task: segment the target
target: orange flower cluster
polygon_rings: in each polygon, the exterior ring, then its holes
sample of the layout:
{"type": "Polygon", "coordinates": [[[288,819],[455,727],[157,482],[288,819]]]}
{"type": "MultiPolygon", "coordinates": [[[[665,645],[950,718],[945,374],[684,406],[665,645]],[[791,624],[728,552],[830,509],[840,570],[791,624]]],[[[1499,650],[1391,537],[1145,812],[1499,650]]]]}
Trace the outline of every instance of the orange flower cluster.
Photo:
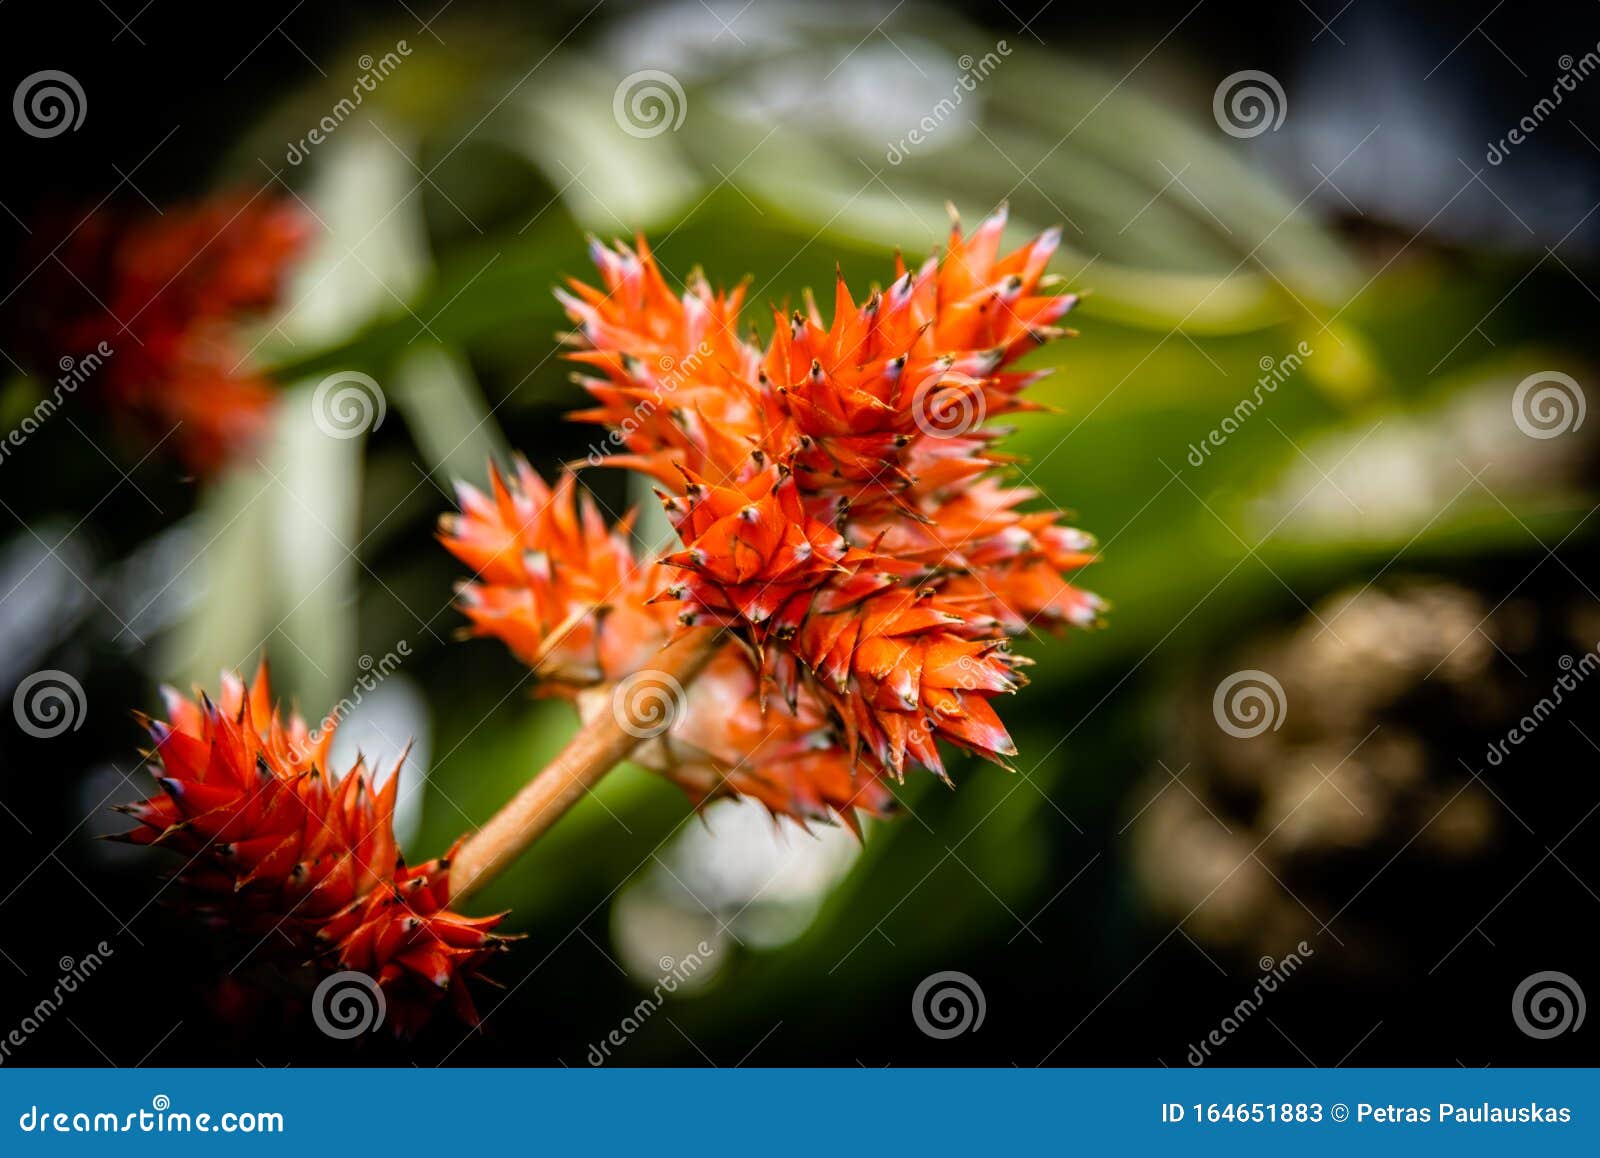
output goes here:
{"type": "Polygon", "coordinates": [[[627,544],[627,522],[610,532],[589,504],[574,512],[570,478],[551,491],[524,466],[513,485],[494,477],[492,497],[465,488],[460,518],[447,518],[442,538],[481,578],[463,589],[463,605],[479,634],[494,634],[554,684],[582,688],[642,670],[676,623],[726,625],[737,639],[711,669],[707,713],[689,704],[670,731],[662,768],[692,787],[756,794],[777,811],[806,813],[796,802],[886,804],[883,780],[916,762],[944,777],[939,739],[1001,762],[1016,749],[988,700],[1025,682],[1007,640],[1033,624],[1090,626],[1104,605],[1065,577],[1092,560],[1092,539],[1060,524],[1058,512],[1019,510],[1035,493],[1002,483],[989,418],[1030,408],[1018,395],[1041,375],[1010,368],[1027,349],[1064,333],[1056,324],[1077,299],[1040,292],[1058,231],[1000,257],[1003,211],[965,238],[956,224],[946,254],[913,271],[898,262],[894,282],[857,305],[840,277],[831,325],[808,295],[807,310],[779,316],[766,348],[738,336],[743,287],[719,293],[696,273],[681,294],[672,291],[646,245],[591,246],[603,288],[574,281],[559,296],[577,327],[582,380],[598,405],[575,416],[611,427],[618,452],[601,460],[652,475],[684,547],[651,564],[636,563],[627,544]],[[782,736],[784,760],[751,738],[782,736]]]}
{"type": "Polygon", "coordinates": [[[177,879],[190,892],[195,910],[224,927],[257,939],[262,950],[281,955],[286,938],[296,959],[311,958],[327,969],[360,970],[384,987],[390,1023],[402,1034],[417,1029],[434,1006],[446,1001],[470,1024],[478,1019],[465,981],[505,942],[492,932],[502,915],[472,918],[449,911],[449,857],[408,868],[397,850],[392,821],[399,781],[399,766],[379,788],[361,761],[336,780],[327,769],[333,727],[314,736],[298,714],[283,720],[273,702],[265,663],[248,687],[236,675],[224,674],[219,703],[201,695],[196,702],[163,688],[169,721],[145,721],[153,738],[159,794],[122,810],[141,824],[120,839],[139,845],[163,845],[186,859],[177,879]]]}
{"type": "Polygon", "coordinates": [[[654,600],[673,574],[662,563],[637,560],[630,544],[631,517],[608,529],[591,496],[579,492],[569,472],[552,488],[520,459],[510,480],[491,470],[489,494],[462,483],[458,488],[462,513],[441,519],[441,541],[479,577],[459,587],[460,605],[479,635],[498,637],[540,676],[542,690],[574,700],[585,720],[610,711],[645,740],[632,758],[678,782],[697,804],[726,793],[755,797],[774,812],[806,819],[842,818],[852,824],[856,808],[880,815],[892,807],[892,796],[876,779],[857,777],[819,699],[807,692],[786,703],[761,705],[756,671],[740,642],[730,641],[687,690],[652,676],[650,663],[676,630],[677,616],[670,606],[654,600]]]}
{"type": "Polygon", "coordinates": [[[144,438],[163,441],[190,471],[209,475],[252,444],[264,430],[275,392],[268,379],[249,368],[235,331],[240,320],[271,308],[279,298],[285,271],[302,250],[310,234],[308,218],[293,204],[270,198],[248,199],[229,194],[153,217],[104,210],[93,213],[39,258],[17,326],[41,373],[55,379],[60,369],[82,366],[91,354],[99,363],[82,380],[113,416],[138,428],[144,438]]]}

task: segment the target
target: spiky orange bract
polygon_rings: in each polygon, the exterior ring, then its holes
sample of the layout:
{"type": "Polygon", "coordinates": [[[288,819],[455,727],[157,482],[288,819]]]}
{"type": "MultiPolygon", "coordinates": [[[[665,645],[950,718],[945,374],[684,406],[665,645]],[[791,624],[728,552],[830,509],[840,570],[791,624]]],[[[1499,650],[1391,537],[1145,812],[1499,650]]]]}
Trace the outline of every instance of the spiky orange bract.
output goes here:
{"type": "Polygon", "coordinates": [[[1091,625],[1104,605],[1065,577],[1092,559],[1090,537],[1060,524],[1057,511],[1019,512],[1033,494],[992,477],[1007,461],[990,450],[1000,433],[984,424],[991,417],[1032,407],[1018,395],[1041,375],[1009,368],[1029,348],[1065,333],[1055,325],[1077,298],[1039,292],[1060,234],[1048,232],[1006,257],[999,254],[1003,210],[966,237],[956,225],[946,255],[911,271],[898,262],[894,282],[858,307],[840,276],[831,327],[816,307],[782,316],[765,351],[736,337],[738,294],[717,295],[697,276],[682,295],[673,293],[645,244],[596,250],[605,292],[581,287],[561,296],[587,349],[577,357],[605,374],[583,380],[600,405],[579,415],[615,427],[626,450],[608,461],[646,470],[668,487],[663,499],[685,546],[666,560],[685,574],[667,592],[686,605],[683,621],[725,623],[742,631],[786,700],[809,688],[843,721],[849,743],[896,776],[910,759],[943,775],[939,738],[997,760],[1015,750],[988,700],[1024,682],[1006,640],[1033,625],[1091,625]],[[648,369],[653,362],[694,369],[665,384],[648,369]]]}
{"type": "Polygon", "coordinates": [[[40,260],[13,322],[41,375],[51,378],[93,355],[99,364],[83,371],[82,392],[93,396],[115,419],[137,427],[151,441],[159,440],[192,471],[207,475],[250,448],[265,430],[274,397],[273,385],[252,367],[234,332],[241,321],[271,308],[278,300],[285,275],[310,236],[309,219],[297,206],[277,198],[223,195],[153,216],[103,208],[72,222],[73,229],[40,260]]]}
{"type": "Polygon", "coordinates": [[[568,693],[642,669],[660,647],[671,616],[644,603],[659,586],[654,568],[635,559],[629,538],[631,519],[608,528],[589,494],[578,492],[575,475],[564,474],[553,489],[520,458],[509,481],[491,467],[489,494],[463,482],[457,488],[461,514],[441,517],[440,540],[478,575],[476,581],[461,584],[459,606],[473,623],[475,634],[497,636],[542,678],[541,689],[568,693]]]}
{"type": "Polygon", "coordinates": [[[589,250],[607,287],[604,293],[573,279],[570,292],[555,291],[571,315],[584,317],[588,348],[572,354],[573,360],[604,372],[606,379],[585,378],[600,406],[572,417],[616,426],[618,441],[632,453],[611,457],[612,464],[640,470],[671,486],[677,482],[677,466],[700,469],[707,455],[746,454],[748,447],[723,445],[719,431],[742,432],[761,420],[763,397],[753,386],[759,369],[759,353],[737,337],[736,327],[745,287],[715,293],[701,273],[694,272],[680,301],[657,276],[640,276],[656,268],[642,239],[638,255],[621,247],[614,252],[593,241],[589,250]]]}
{"type": "Polygon", "coordinates": [[[326,768],[333,727],[314,734],[297,714],[284,720],[273,703],[265,664],[248,687],[236,675],[224,674],[219,700],[191,699],[163,688],[169,721],[146,721],[155,744],[153,758],[161,793],[122,810],[141,824],[121,839],[140,845],[163,845],[186,859],[177,877],[202,915],[251,939],[266,953],[281,954],[287,941],[292,960],[311,959],[324,969],[354,969],[370,975],[385,989],[390,1021],[398,1032],[413,1032],[439,1002],[447,1002],[470,1024],[478,1019],[465,982],[504,941],[492,932],[503,916],[472,918],[449,911],[449,857],[407,867],[399,853],[391,824],[400,775],[398,766],[379,788],[361,761],[336,780],[326,768]]]}
{"type": "MultiPolygon", "coordinates": [[[[586,720],[617,709],[610,686],[623,678],[650,672],[652,659],[670,639],[679,618],[672,606],[653,600],[675,573],[661,562],[636,559],[629,537],[631,517],[608,528],[591,498],[568,472],[552,487],[520,459],[510,480],[491,467],[489,493],[462,484],[458,489],[461,513],[441,519],[441,541],[478,576],[460,587],[460,605],[476,634],[498,637],[539,676],[541,689],[573,700],[586,720]]],[[[871,776],[852,776],[851,761],[821,703],[809,693],[762,709],[756,670],[739,642],[731,640],[686,690],[668,729],[647,739],[632,758],[679,783],[697,804],[726,793],[755,797],[772,811],[806,820],[838,817],[853,825],[856,808],[875,815],[887,811],[893,800],[883,784],[871,776]]]]}

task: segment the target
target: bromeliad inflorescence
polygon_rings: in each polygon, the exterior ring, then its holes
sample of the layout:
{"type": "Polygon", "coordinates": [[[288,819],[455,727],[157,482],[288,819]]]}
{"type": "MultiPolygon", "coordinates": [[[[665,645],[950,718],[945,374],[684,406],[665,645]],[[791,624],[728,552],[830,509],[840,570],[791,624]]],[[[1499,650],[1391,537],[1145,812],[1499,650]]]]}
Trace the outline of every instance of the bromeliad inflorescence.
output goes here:
{"type": "Polygon", "coordinates": [[[462,514],[442,519],[442,541],[479,576],[460,587],[460,605],[478,634],[498,636],[538,674],[544,691],[572,698],[588,721],[604,717],[614,709],[643,742],[632,757],[678,782],[698,805],[721,792],[757,797],[775,812],[806,818],[885,812],[893,799],[876,779],[852,775],[852,758],[833,730],[824,703],[807,688],[788,701],[761,703],[757,673],[738,640],[723,640],[703,672],[687,686],[655,676],[659,654],[678,628],[677,611],[656,597],[672,583],[675,572],[663,562],[636,559],[629,538],[631,518],[607,529],[591,497],[577,491],[575,475],[565,473],[553,488],[520,459],[510,480],[492,471],[489,494],[461,485],[462,514]]]}
{"type": "MultiPolygon", "coordinates": [[[[1003,210],[966,237],[955,224],[946,255],[911,271],[898,261],[892,283],[857,305],[840,275],[831,324],[808,294],[804,311],[778,312],[766,347],[738,334],[744,287],[716,292],[698,272],[675,293],[646,245],[590,245],[603,285],[575,281],[558,294],[575,324],[579,379],[598,404],[574,417],[608,426],[617,451],[598,460],[650,475],[682,544],[651,563],[637,562],[628,546],[629,518],[609,532],[590,503],[575,508],[570,474],[551,488],[523,462],[509,480],[494,471],[489,494],[463,486],[460,513],[443,518],[442,541],[478,574],[460,596],[475,633],[501,637],[553,690],[573,695],[595,735],[605,728],[593,690],[646,673],[677,686],[702,670],[643,759],[687,786],[697,802],[717,793],[748,795],[799,819],[883,812],[892,800],[885,785],[914,763],[946,776],[939,740],[1003,763],[1016,749],[989,700],[1025,682],[1008,640],[1035,625],[1093,625],[1105,605],[1067,577],[1092,560],[1093,541],[1051,511],[1022,511],[1035,492],[1003,483],[990,418],[1033,407],[1019,395],[1043,374],[1012,367],[1033,346],[1067,333],[1056,325],[1078,299],[1046,292],[1045,267],[1060,238],[1054,229],[1002,258],[1003,210]]],[[[544,827],[630,746],[627,741],[579,748],[463,849],[463,876],[498,867],[544,827]]]]}
{"type": "Polygon", "coordinates": [[[993,417],[1033,408],[1021,393],[1042,374],[1013,368],[1031,347],[1055,337],[1076,296],[1050,293],[1044,270],[1060,239],[1054,230],[1001,257],[1002,211],[913,271],[897,261],[894,280],[858,305],[840,276],[831,322],[807,295],[804,311],[778,312],[767,344],[738,335],[744,287],[716,292],[698,272],[675,293],[645,243],[591,246],[602,287],[575,281],[557,293],[573,321],[579,379],[597,404],[574,417],[607,426],[613,451],[591,459],[649,475],[681,542],[657,558],[640,558],[631,545],[632,515],[610,527],[569,470],[551,485],[520,458],[508,474],[492,467],[487,490],[461,485],[460,510],[441,519],[440,540],[475,573],[458,594],[474,634],[498,637],[536,674],[542,690],[574,701],[585,724],[556,760],[445,858],[408,869],[398,855],[390,822],[399,775],[377,785],[360,763],[336,781],[327,769],[328,737],[275,713],[263,672],[250,688],[228,676],[219,703],[168,695],[169,723],[151,724],[163,793],[129,810],[142,825],[129,839],[170,845],[192,859],[180,878],[201,896],[205,912],[250,932],[281,929],[302,958],[369,973],[408,1009],[404,1029],[445,998],[469,1021],[475,1016],[464,982],[498,948],[497,917],[469,918],[450,911],[511,861],[610,769],[629,757],[682,785],[697,806],[722,794],[750,797],[803,823],[889,813],[895,801],[889,785],[918,764],[947,780],[940,741],[1004,764],[1016,749],[990,701],[1026,682],[1009,640],[1033,627],[1092,626],[1105,606],[1068,577],[1093,559],[1093,542],[1051,510],[1023,511],[1036,492],[1004,482],[993,417]]]}
{"type": "Polygon", "coordinates": [[[140,825],[120,838],[132,844],[165,846],[186,859],[176,881],[187,892],[190,907],[218,926],[253,939],[258,950],[296,965],[309,960],[321,968],[359,970],[384,987],[392,1026],[401,1033],[417,1028],[436,1003],[446,999],[469,1024],[478,1018],[465,982],[505,941],[492,932],[502,916],[470,918],[449,911],[449,856],[408,867],[398,851],[392,820],[401,775],[398,764],[380,786],[360,759],[338,779],[327,764],[334,731],[332,723],[313,734],[299,715],[280,716],[264,663],[248,687],[237,675],[224,675],[219,699],[190,699],[164,688],[167,721],[144,720],[154,742],[151,757],[161,792],[122,810],[140,825]]]}

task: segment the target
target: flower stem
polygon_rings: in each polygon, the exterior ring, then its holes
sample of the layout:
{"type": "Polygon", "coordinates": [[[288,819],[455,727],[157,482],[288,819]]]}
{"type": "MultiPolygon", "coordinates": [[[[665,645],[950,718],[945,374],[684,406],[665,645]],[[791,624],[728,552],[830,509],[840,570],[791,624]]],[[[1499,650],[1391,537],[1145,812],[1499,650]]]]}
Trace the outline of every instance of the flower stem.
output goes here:
{"type": "MultiPolygon", "coordinates": [[[[458,850],[450,870],[451,900],[456,903],[492,880],[587,793],[594,784],[625,759],[648,735],[636,727],[630,730],[623,711],[603,712],[584,725],[552,762],[528,783],[458,850]]],[[[725,639],[720,627],[701,627],[688,630],[659,654],[648,670],[665,684],[686,688],[712,659],[725,639]]]]}

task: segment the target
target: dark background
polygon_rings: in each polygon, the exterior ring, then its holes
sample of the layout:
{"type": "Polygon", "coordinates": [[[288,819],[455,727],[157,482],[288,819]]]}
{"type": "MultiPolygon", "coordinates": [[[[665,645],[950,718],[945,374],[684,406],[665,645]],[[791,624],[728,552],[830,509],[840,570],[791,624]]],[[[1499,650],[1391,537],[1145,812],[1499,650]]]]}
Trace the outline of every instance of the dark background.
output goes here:
{"type": "MultiPolygon", "coordinates": [[[[665,209],[621,187],[650,170],[576,159],[561,178],[557,99],[606,123],[617,78],[656,61],[647,5],[452,5],[429,27],[435,4],[215,5],[9,2],[0,11],[3,91],[41,67],[69,71],[89,93],[83,128],[45,141],[5,128],[0,233],[15,302],[27,297],[32,221],[100,203],[169,207],[217,187],[309,187],[315,165],[284,171],[282,151],[358,74],[355,58],[407,38],[415,51],[373,104],[419,163],[414,220],[431,267],[393,303],[316,342],[262,347],[287,384],[353,364],[384,378],[424,321],[463,359],[505,438],[544,469],[582,452],[594,433],[558,420],[579,398],[548,351],[560,320],[546,287],[583,267],[583,231],[664,233],[667,268],[777,277],[773,299],[827,282],[836,258],[859,278],[882,277],[894,245],[926,253],[944,225],[920,209],[952,196],[972,220],[1004,195],[1030,226],[1082,215],[1057,270],[1105,295],[1076,321],[1084,336],[1048,354],[1058,415],[1031,420],[1018,439],[1042,489],[1107,544],[1089,583],[1117,605],[1106,632],[1031,644],[1038,678],[1005,713],[1022,751],[1020,778],[964,765],[958,791],[908,784],[909,817],[869,830],[864,854],[775,946],[733,932],[706,987],[671,1000],[614,1054],[615,1064],[1184,1065],[1187,1053],[1302,939],[1306,964],[1213,1054],[1214,1064],[1595,1064],[1593,1024],[1545,1041],[1518,1031],[1511,996],[1525,976],[1559,969],[1594,996],[1600,721],[1587,683],[1498,767],[1484,753],[1600,639],[1594,423],[1547,442],[1506,432],[1510,392],[1528,372],[1556,367],[1593,392],[1600,80],[1588,79],[1498,167],[1484,155],[1600,37],[1593,5],[1304,4],[848,6],[791,26],[776,0],[711,5],[730,26],[692,72],[682,150],[701,185],[665,209]],[[901,168],[803,113],[749,161],[700,119],[759,53],[897,51],[902,41],[981,55],[999,37],[1019,50],[987,84],[979,128],[901,168]],[[1323,355],[1202,470],[1184,456],[1249,391],[1257,364],[1309,335],[1323,355]],[[1288,693],[1285,727],[1249,742],[1220,734],[1209,706],[1219,680],[1245,667],[1275,672],[1288,693]],[[1245,141],[1218,132],[1209,103],[1218,80],[1242,68],[1271,72],[1289,96],[1282,130],[1245,141]],[[908,1009],[919,980],[943,969],[970,974],[987,998],[982,1028],[947,1041],[920,1033],[908,1009]],[[1170,317],[1157,274],[1229,279],[1242,270],[1267,287],[1262,312],[1170,317]],[[802,189],[781,167],[790,131],[841,165],[802,189]],[[876,232],[847,216],[862,181],[899,218],[876,232]],[[647,209],[620,223],[577,205],[577,193],[647,209]],[[1135,279],[1100,285],[1093,254],[1135,279]],[[542,140],[540,164],[508,142],[542,140]],[[539,108],[507,125],[530,90],[539,108]]],[[[46,741],[1,724],[0,1034],[51,989],[56,962],[109,942],[115,957],[6,1064],[582,1064],[654,983],[616,943],[627,936],[614,894],[627,881],[660,891],[658,841],[695,824],[677,793],[631,770],[609,809],[581,811],[483,899],[527,937],[499,967],[482,1034],[442,1024],[412,1043],[337,1044],[318,1035],[288,979],[245,967],[217,987],[242,950],[158,898],[160,855],[110,855],[90,837],[116,828],[99,805],[134,797],[140,735],[129,713],[155,709],[154,685],[254,661],[206,632],[219,619],[263,615],[285,689],[311,706],[349,686],[350,659],[413,640],[405,675],[431,714],[436,762],[413,855],[431,855],[487,815],[560,740],[564,714],[529,699],[516,664],[492,643],[455,643],[447,593],[459,569],[428,538],[455,461],[430,461],[414,412],[372,434],[351,493],[360,567],[325,610],[352,635],[319,680],[257,586],[197,567],[136,646],[116,621],[191,558],[161,532],[229,509],[159,458],[133,463],[87,416],[49,426],[0,466],[7,685],[41,667],[71,671],[86,690],[86,726],[46,741]]],[[[814,93],[846,109],[892,102],[899,79],[867,70],[816,77],[814,93]]],[[[629,501],[620,478],[590,480],[613,511],[629,501]]],[[[692,1],[676,11],[686,38],[708,11],[692,1]]]]}

